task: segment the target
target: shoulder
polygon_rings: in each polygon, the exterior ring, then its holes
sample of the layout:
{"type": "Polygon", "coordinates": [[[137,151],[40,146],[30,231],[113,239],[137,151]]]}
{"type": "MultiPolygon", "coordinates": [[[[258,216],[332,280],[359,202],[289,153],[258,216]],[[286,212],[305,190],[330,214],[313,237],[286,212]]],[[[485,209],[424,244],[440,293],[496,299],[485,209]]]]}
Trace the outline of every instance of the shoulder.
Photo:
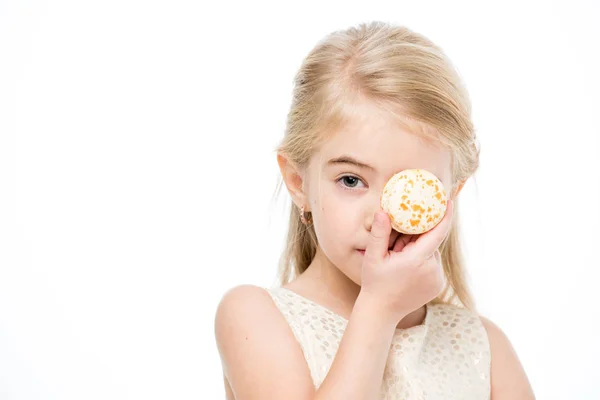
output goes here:
{"type": "Polygon", "coordinates": [[[291,392],[295,399],[306,399],[314,390],[310,374],[301,349],[285,319],[266,290],[258,286],[246,284],[233,287],[225,292],[219,302],[216,310],[214,324],[216,342],[221,359],[225,377],[236,397],[243,399],[264,399],[264,393],[270,393],[273,398],[289,398],[291,392]]]}
{"type": "Polygon", "coordinates": [[[249,284],[243,284],[231,288],[224,292],[217,306],[215,317],[215,328],[221,328],[225,325],[240,323],[249,323],[253,321],[257,318],[271,317],[276,316],[274,304],[267,290],[261,287],[249,284]]]}
{"type": "Polygon", "coordinates": [[[510,341],[507,336],[500,327],[489,319],[479,314],[478,316],[487,333],[490,346],[491,358],[491,388],[492,400],[514,399],[535,399],[533,391],[523,367],[510,341]]]}

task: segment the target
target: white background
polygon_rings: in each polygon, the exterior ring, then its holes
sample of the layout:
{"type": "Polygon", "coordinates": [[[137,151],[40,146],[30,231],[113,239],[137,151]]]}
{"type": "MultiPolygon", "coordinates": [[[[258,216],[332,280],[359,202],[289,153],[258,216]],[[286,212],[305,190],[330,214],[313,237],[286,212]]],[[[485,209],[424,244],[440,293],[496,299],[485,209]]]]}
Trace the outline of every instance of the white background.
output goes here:
{"type": "Polygon", "coordinates": [[[375,19],[403,24],[429,37],[448,54],[466,83],[473,103],[473,117],[482,149],[481,168],[462,192],[461,216],[471,285],[481,312],[500,326],[512,341],[539,399],[600,399],[598,267],[600,184],[600,61],[600,5],[594,1],[432,2],[266,2],[132,1],[1,1],[0,6],[0,398],[8,400],[41,399],[223,399],[221,363],[214,340],[214,311],[224,291],[238,284],[275,285],[276,262],[282,249],[289,197],[285,189],[277,202],[271,202],[279,172],[273,150],[281,137],[291,97],[292,79],[306,53],[328,32],[375,19]]]}

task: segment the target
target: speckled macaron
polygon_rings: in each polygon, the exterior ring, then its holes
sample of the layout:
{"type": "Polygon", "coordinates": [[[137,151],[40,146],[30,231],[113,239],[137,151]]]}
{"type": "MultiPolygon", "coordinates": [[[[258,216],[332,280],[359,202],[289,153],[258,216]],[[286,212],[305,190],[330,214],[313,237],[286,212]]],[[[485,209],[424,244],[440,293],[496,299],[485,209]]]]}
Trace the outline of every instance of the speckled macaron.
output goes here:
{"type": "Polygon", "coordinates": [[[410,234],[420,234],[428,231],[435,227],[443,218],[447,207],[447,196],[442,183],[433,173],[423,169],[408,169],[400,172],[391,177],[384,187],[381,199],[381,207],[390,217],[392,228],[401,233],[410,234]]]}

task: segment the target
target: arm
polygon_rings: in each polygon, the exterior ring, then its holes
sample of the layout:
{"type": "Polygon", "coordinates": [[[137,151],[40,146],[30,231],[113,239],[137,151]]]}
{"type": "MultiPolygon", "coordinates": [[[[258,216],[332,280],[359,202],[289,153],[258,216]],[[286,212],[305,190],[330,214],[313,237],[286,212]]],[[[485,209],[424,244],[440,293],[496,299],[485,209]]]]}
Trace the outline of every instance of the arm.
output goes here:
{"type": "Polygon", "coordinates": [[[316,394],[313,400],[336,400],[340,399],[349,400],[358,400],[379,398],[383,375],[397,321],[379,313],[380,307],[373,303],[371,299],[362,292],[360,292],[355,304],[337,353],[328,374],[316,394]]]}
{"type": "Polygon", "coordinates": [[[232,399],[241,400],[259,400],[278,399],[301,400],[311,399],[314,393],[310,375],[302,351],[285,320],[266,291],[261,288],[250,285],[241,285],[231,289],[225,293],[218,305],[215,317],[215,337],[222,364],[224,376],[231,392],[232,399]]]}
{"type": "Polygon", "coordinates": [[[490,344],[491,356],[491,400],[534,400],[536,399],[523,367],[520,362],[516,353],[508,338],[500,328],[491,321],[483,316],[479,316],[487,332],[490,344]]]}
{"type": "Polygon", "coordinates": [[[215,318],[215,334],[226,380],[236,400],[266,400],[271,399],[302,400],[359,400],[378,398],[383,373],[396,323],[374,312],[376,305],[368,298],[359,295],[337,353],[327,376],[316,392],[303,353],[285,319],[266,292],[261,288],[250,285],[242,285],[229,290],[223,297],[218,306],[215,318]]]}
{"type": "Polygon", "coordinates": [[[223,375],[225,391],[226,399],[224,400],[235,400],[235,397],[233,393],[230,385],[225,374],[223,375]]]}

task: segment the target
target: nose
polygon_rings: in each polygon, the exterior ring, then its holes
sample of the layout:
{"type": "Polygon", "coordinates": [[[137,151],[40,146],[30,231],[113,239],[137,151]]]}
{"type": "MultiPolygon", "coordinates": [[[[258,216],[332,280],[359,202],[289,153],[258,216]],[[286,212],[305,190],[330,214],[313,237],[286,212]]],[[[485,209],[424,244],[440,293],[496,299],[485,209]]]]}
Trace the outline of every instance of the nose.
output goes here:
{"type": "Polygon", "coordinates": [[[365,216],[365,226],[366,230],[370,233],[371,231],[374,218],[376,212],[382,209],[379,202],[376,200],[370,202],[369,207],[366,208],[364,216],[365,216]]]}

